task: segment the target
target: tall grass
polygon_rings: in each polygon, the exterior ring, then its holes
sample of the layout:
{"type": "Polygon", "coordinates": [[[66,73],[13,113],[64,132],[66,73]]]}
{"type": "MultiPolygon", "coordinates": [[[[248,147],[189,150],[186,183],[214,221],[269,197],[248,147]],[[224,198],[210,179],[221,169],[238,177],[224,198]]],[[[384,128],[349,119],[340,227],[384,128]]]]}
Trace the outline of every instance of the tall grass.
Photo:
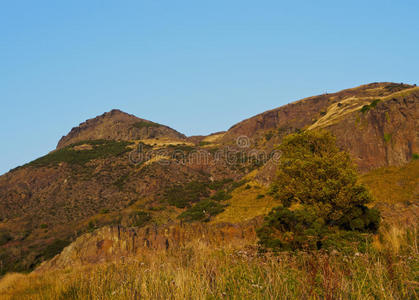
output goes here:
{"type": "Polygon", "coordinates": [[[315,252],[311,253],[285,253],[277,255],[257,252],[257,247],[246,245],[249,241],[243,240],[241,245],[227,245],[223,247],[215,247],[198,240],[192,241],[185,247],[164,251],[145,250],[141,255],[134,257],[119,257],[116,262],[75,269],[57,270],[26,275],[10,274],[4,277],[0,283],[0,299],[7,299],[418,299],[419,256],[417,242],[418,233],[416,228],[404,229],[390,227],[381,232],[365,253],[348,256],[338,253],[315,252]]]}

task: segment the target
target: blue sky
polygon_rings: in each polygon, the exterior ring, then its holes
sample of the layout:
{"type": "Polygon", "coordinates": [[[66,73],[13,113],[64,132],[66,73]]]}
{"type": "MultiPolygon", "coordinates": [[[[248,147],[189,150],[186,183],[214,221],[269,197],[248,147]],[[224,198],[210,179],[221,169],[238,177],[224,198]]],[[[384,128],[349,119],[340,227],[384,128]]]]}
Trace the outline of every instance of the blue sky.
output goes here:
{"type": "Polygon", "coordinates": [[[0,1],[0,81],[1,123],[0,174],[12,168],[34,159],[54,149],[60,137],[85,120],[115,108],[170,126],[188,135],[205,134],[227,129],[236,122],[261,112],[307,96],[336,91],[366,83],[380,81],[419,83],[419,4],[418,0],[344,1],[252,1],[240,0],[184,1],[142,0],[130,1],[77,1],[17,1],[0,1]]]}

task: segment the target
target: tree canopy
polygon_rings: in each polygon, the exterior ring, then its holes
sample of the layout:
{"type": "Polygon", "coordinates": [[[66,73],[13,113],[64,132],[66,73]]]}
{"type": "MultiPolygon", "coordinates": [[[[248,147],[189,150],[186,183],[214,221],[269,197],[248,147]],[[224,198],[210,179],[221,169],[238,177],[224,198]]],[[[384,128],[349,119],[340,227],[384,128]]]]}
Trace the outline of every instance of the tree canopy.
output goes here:
{"type": "Polygon", "coordinates": [[[372,197],[364,186],[358,183],[356,169],[351,160],[350,156],[336,145],[335,137],[325,131],[306,131],[287,136],[280,145],[281,157],[278,166],[278,172],[271,188],[272,194],[282,202],[282,206],[272,210],[266,218],[263,226],[258,232],[261,244],[269,248],[284,250],[306,248],[311,249],[322,248],[329,243],[328,238],[344,231],[365,232],[373,232],[378,229],[379,219],[379,212],[365,206],[372,201],[372,197]]]}

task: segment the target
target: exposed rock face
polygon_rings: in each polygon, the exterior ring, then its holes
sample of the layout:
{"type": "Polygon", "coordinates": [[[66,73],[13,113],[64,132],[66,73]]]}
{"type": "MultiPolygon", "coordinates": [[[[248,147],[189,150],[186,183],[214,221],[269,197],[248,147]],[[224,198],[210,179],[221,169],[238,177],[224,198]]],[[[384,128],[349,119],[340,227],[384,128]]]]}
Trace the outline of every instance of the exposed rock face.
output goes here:
{"type": "Polygon", "coordinates": [[[51,260],[38,267],[37,271],[78,266],[90,264],[120,260],[126,257],[136,255],[143,251],[152,250],[167,250],[184,246],[189,242],[193,240],[198,240],[203,243],[218,246],[228,243],[232,243],[236,240],[241,240],[246,236],[248,240],[256,237],[255,228],[260,225],[261,220],[257,219],[243,224],[219,224],[211,225],[196,223],[195,224],[164,226],[159,227],[155,226],[149,226],[141,228],[127,228],[119,226],[107,226],[90,233],[85,234],[81,236],[51,260]]]}
{"type": "Polygon", "coordinates": [[[265,147],[274,147],[274,143],[279,143],[282,137],[290,133],[304,129],[314,130],[323,129],[330,130],[337,138],[339,144],[350,153],[362,172],[382,166],[403,164],[411,160],[413,154],[419,152],[419,88],[407,85],[388,83],[375,83],[343,91],[337,93],[317,96],[304,99],[258,115],[234,125],[221,139],[226,143],[230,143],[239,136],[243,135],[249,137],[254,142],[264,140],[264,136],[268,131],[275,136],[270,142],[265,142],[265,147]]]}
{"type": "Polygon", "coordinates": [[[61,148],[80,141],[89,140],[97,140],[101,139],[112,140],[135,140],[151,138],[160,138],[162,137],[174,139],[185,139],[186,137],[182,134],[169,127],[146,120],[138,118],[136,116],[125,113],[119,110],[113,110],[102,115],[92,119],[90,119],[73,128],[67,135],[62,137],[58,143],[57,148],[61,148]]]}
{"type": "Polygon", "coordinates": [[[348,114],[335,123],[327,124],[320,127],[331,131],[337,138],[338,143],[345,149],[350,152],[355,163],[359,166],[361,170],[365,171],[384,166],[399,166],[410,161],[415,153],[419,153],[419,89],[413,89],[408,93],[394,94],[389,98],[377,103],[376,106],[363,113],[358,111],[348,114]]]}

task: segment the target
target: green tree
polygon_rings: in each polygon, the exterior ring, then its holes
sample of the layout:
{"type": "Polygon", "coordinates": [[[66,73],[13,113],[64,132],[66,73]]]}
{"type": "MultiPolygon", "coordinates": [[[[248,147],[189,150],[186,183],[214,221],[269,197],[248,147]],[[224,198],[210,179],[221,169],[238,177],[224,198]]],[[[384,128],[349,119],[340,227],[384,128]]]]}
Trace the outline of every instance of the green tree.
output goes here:
{"type": "Polygon", "coordinates": [[[343,231],[373,232],[378,229],[379,219],[378,211],[370,209],[365,205],[373,201],[367,189],[358,183],[356,169],[347,153],[339,149],[334,138],[330,133],[323,131],[307,131],[287,136],[280,146],[281,156],[278,167],[278,172],[271,189],[282,203],[282,207],[274,209],[265,219],[265,223],[258,231],[261,244],[269,248],[286,250],[304,248],[321,248],[327,238],[338,230],[343,231]]]}

